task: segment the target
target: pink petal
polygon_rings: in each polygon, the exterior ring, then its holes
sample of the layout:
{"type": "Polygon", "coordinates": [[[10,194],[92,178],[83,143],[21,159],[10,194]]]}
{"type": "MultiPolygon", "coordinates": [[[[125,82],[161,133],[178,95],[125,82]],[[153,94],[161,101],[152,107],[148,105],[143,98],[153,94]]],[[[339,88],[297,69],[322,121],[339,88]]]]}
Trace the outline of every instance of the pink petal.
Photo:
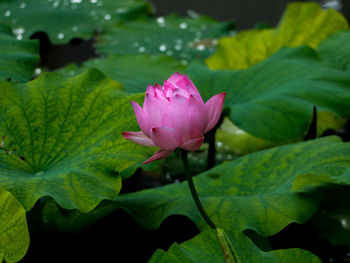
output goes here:
{"type": "Polygon", "coordinates": [[[215,126],[219,119],[222,111],[223,106],[226,93],[225,92],[220,94],[219,94],[212,97],[206,102],[206,106],[208,114],[208,119],[209,121],[204,133],[208,132],[210,130],[215,126]]]}
{"type": "Polygon", "coordinates": [[[190,94],[188,92],[187,87],[181,88],[180,88],[177,86],[168,81],[164,81],[164,86],[165,94],[168,99],[170,99],[177,94],[182,96],[186,98],[189,98],[190,94]]]}
{"type": "Polygon", "coordinates": [[[166,151],[161,149],[161,150],[158,151],[147,160],[143,163],[144,165],[153,161],[154,161],[165,158],[165,157],[169,156],[172,152],[173,151],[166,151]]]}
{"type": "Polygon", "coordinates": [[[188,90],[189,94],[193,95],[197,95],[200,96],[200,95],[196,87],[187,75],[185,73],[184,78],[184,79],[188,88],[188,90]]]}
{"type": "Polygon", "coordinates": [[[165,111],[161,122],[162,126],[170,127],[181,132],[184,137],[188,139],[196,138],[200,136],[204,131],[207,126],[208,118],[207,114],[207,110],[204,103],[200,97],[198,96],[191,95],[188,99],[180,95],[175,95],[171,100],[169,106],[166,111],[165,111]]]}
{"type": "Polygon", "coordinates": [[[183,144],[182,144],[180,148],[189,151],[195,151],[199,149],[203,143],[204,141],[204,136],[202,136],[188,141],[183,144]]]}
{"type": "Polygon", "coordinates": [[[136,119],[141,129],[144,133],[145,135],[150,136],[150,131],[151,125],[150,121],[148,117],[142,108],[136,102],[132,101],[131,102],[135,113],[136,119]]]}
{"type": "Polygon", "coordinates": [[[161,126],[161,119],[164,111],[167,109],[169,103],[166,99],[165,101],[157,98],[148,94],[145,95],[144,107],[144,111],[148,118],[150,122],[151,127],[157,127],[161,126]]]}
{"type": "Polygon", "coordinates": [[[184,140],[183,136],[177,131],[175,129],[166,127],[156,127],[151,129],[151,137],[154,144],[160,148],[168,151],[172,151],[176,148],[183,144],[184,140]]]}
{"type": "Polygon", "coordinates": [[[122,132],[122,136],[123,135],[125,139],[129,140],[141,145],[148,146],[155,146],[155,145],[151,139],[152,138],[147,137],[142,131],[138,132],[122,132]]]}
{"type": "Polygon", "coordinates": [[[163,83],[164,89],[164,93],[166,97],[167,98],[171,98],[173,95],[175,89],[177,89],[177,87],[172,83],[168,81],[164,81],[164,85],[163,83]]]}
{"type": "Polygon", "coordinates": [[[196,95],[200,96],[200,95],[197,89],[193,83],[190,79],[186,74],[182,75],[177,72],[176,71],[168,80],[168,82],[170,82],[177,86],[179,88],[185,91],[188,95],[187,97],[190,95],[196,95]]]}
{"type": "Polygon", "coordinates": [[[176,85],[177,82],[183,79],[183,75],[178,72],[176,72],[171,76],[169,77],[168,81],[174,83],[176,85]]]}
{"type": "Polygon", "coordinates": [[[148,85],[147,87],[146,94],[148,94],[152,96],[155,96],[155,92],[154,89],[155,89],[152,85],[148,85]]]}

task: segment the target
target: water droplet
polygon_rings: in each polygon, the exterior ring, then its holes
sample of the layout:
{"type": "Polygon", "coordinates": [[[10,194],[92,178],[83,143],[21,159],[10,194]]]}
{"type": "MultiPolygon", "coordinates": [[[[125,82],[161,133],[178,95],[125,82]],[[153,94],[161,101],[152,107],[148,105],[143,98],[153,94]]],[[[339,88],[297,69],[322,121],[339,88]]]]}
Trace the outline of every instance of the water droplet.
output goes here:
{"type": "Polygon", "coordinates": [[[129,9],[125,7],[119,7],[121,8],[117,8],[115,11],[115,13],[119,14],[128,12],[129,9]]]}
{"type": "Polygon", "coordinates": [[[26,7],[26,3],[24,2],[20,4],[20,8],[23,9],[26,7]]]}
{"type": "Polygon", "coordinates": [[[163,44],[159,46],[159,50],[162,52],[165,52],[167,48],[166,45],[163,44]]]}
{"type": "Polygon", "coordinates": [[[187,23],[183,22],[184,23],[181,23],[179,27],[182,29],[186,29],[188,27],[187,23]]]}
{"type": "Polygon", "coordinates": [[[70,0],[71,3],[78,3],[78,4],[82,2],[82,0],[70,0]]]}
{"type": "Polygon", "coordinates": [[[165,22],[165,18],[163,17],[158,17],[157,20],[156,20],[159,25],[159,26],[164,27],[166,26],[165,22]]]}
{"type": "Polygon", "coordinates": [[[55,8],[57,8],[59,6],[60,2],[58,1],[54,1],[53,6],[55,8]]]}
{"type": "Polygon", "coordinates": [[[183,44],[183,40],[181,39],[177,39],[176,42],[178,44],[183,44]]]}
{"type": "Polygon", "coordinates": [[[336,11],[340,11],[342,8],[342,4],[340,0],[330,0],[326,1],[323,1],[322,6],[323,9],[335,9],[336,11]]]}
{"type": "Polygon", "coordinates": [[[219,153],[219,154],[216,155],[217,159],[219,160],[223,160],[223,155],[219,153]]]}
{"type": "Polygon", "coordinates": [[[158,23],[165,23],[165,18],[163,17],[158,17],[157,20],[158,23]]]}
{"type": "Polygon", "coordinates": [[[72,29],[73,32],[77,32],[78,30],[78,26],[73,26],[72,29]]]}
{"type": "Polygon", "coordinates": [[[63,33],[59,33],[57,36],[58,39],[63,39],[64,38],[64,34],[63,33]]]}
{"type": "Polygon", "coordinates": [[[26,30],[22,27],[18,27],[20,28],[15,28],[13,29],[13,33],[16,37],[17,40],[22,40],[23,38],[23,34],[25,31],[26,30]]]}
{"type": "Polygon", "coordinates": [[[138,42],[134,42],[133,45],[133,47],[139,47],[140,44],[138,42]]]}
{"type": "Polygon", "coordinates": [[[7,17],[11,15],[11,12],[12,11],[8,10],[3,14],[7,17]]]}
{"type": "Polygon", "coordinates": [[[97,2],[97,0],[90,0],[91,4],[92,2],[93,4],[97,2]]]}
{"type": "Polygon", "coordinates": [[[145,51],[145,47],[142,46],[138,48],[138,50],[140,53],[144,53],[145,51]]]}
{"type": "Polygon", "coordinates": [[[341,220],[340,218],[340,222],[343,227],[343,228],[347,228],[348,227],[348,223],[346,219],[342,218],[341,220]]]}
{"type": "Polygon", "coordinates": [[[25,31],[25,29],[21,27],[19,28],[15,28],[13,29],[13,33],[16,35],[22,35],[25,31]]]}
{"type": "Polygon", "coordinates": [[[220,148],[223,146],[223,143],[219,141],[219,142],[216,143],[217,147],[220,148]]]}
{"type": "Polygon", "coordinates": [[[42,69],[40,68],[36,68],[35,70],[35,74],[38,75],[40,75],[42,71],[42,69]]]}
{"type": "Polygon", "coordinates": [[[184,65],[188,65],[188,61],[186,60],[181,60],[181,64],[184,65]]]}
{"type": "Polygon", "coordinates": [[[106,14],[104,17],[105,20],[111,20],[111,15],[110,14],[106,14]]]}
{"type": "Polygon", "coordinates": [[[100,7],[103,6],[103,2],[99,1],[101,2],[97,2],[96,5],[100,7]]]}
{"type": "Polygon", "coordinates": [[[44,174],[44,172],[42,171],[40,171],[35,174],[36,176],[40,176],[44,174]]]}
{"type": "Polygon", "coordinates": [[[173,55],[173,52],[170,50],[169,49],[166,53],[166,55],[171,56],[173,55]]]}
{"type": "Polygon", "coordinates": [[[200,51],[206,50],[205,49],[205,45],[201,44],[200,44],[196,46],[196,49],[200,51]]]}
{"type": "Polygon", "coordinates": [[[90,13],[91,16],[96,16],[96,11],[94,10],[93,9],[90,13]]]}
{"type": "Polygon", "coordinates": [[[182,49],[182,45],[180,44],[176,44],[174,48],[176,49],[174,50],[178,50],[178,51],[182,49]]]}

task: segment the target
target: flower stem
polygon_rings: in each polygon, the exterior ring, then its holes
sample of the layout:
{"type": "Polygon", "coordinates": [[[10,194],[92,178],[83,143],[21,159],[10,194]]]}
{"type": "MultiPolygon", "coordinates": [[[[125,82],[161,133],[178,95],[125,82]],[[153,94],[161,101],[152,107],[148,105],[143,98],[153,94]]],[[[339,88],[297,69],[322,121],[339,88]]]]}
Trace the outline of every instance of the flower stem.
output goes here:
{"type": "Polygon", "coordinates": [[[205,211],[201,203],[195,187],[190,169],[188,162],[187,153],[187,151],[182,149],[180,149],[182,159],[185,170],[185,173],[188,184],[193,198],[197,208],[203,218],[206,222],[212,229],[216,229],[216,226],[211,220],[205,211]]]}

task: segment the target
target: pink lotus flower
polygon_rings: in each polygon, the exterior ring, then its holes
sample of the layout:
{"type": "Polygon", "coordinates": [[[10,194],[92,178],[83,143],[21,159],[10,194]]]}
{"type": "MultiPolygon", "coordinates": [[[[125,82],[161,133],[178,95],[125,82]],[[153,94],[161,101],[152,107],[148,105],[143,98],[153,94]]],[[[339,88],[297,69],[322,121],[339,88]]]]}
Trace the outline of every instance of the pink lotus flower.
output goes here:
{"type": "Polygon", "coordinates": [[[157,84],[153,86],[149,85],[146,92],[143,108],[133,101],[131,102],[136,116],[137,121],[142,131],[136,132],[122,132],[124,138],[139,144],[146,146],[156,146],[160,148],[151,158],[144,162],[144,164],[167,157],[177,148],[192,151],[198,150],[204,142],[204,134],[213,128],[218,121],[222,111],[225,96],[225,92],[214,96],[204,103],[197,89],[187,75],[183,75],[175,73],[161,86],[157,84]]]}

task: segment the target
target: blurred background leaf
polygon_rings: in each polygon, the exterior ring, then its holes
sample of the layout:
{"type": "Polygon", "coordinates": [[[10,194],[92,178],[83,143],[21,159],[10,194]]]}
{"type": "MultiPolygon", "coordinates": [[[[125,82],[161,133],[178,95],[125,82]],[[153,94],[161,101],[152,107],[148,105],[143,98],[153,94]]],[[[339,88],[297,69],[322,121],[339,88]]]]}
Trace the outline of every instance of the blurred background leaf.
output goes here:
{"type": "Polygon", "coordinates": [[[0,54],[0,81],[11,80],[18,82],[25,82],[31,80],[34,70],[38,64],[39,58],[39,44],[37,40],[28,40],[18,41],[13,34],[10,27],[0,23],[0,47],[1,45],[0,54]]]}
{"type": "Polygon", "coordinates": [[[64,68],[59,70],[60,73],[67,76],[71,76],[76,75],[90,68],[96,68],[104,73],[110,78],[119,81],[125,88],[128,93],[138,93],[145,92],[148,85],[154,85],[154,83],[163,84],[163,81],[170,77],[175,72],[183,73],[186,67],[170,56],[162,55],[153,56],[143,55],[125,55],[121,56],[117,55],[111,55],[105,58],[99,58],[90,60],[84,63],[79,67],[73,64],[69,65],[64,68]]]}
{"type": "Polygon", "coordinates": [[[2,0],[0,3],[0,22],[5,23],[12,27],[18,39],[27,39],[33,34],[39,31],[45,32],[53,43],[65,43],[74,38],[80,38],[87,39],[93,37],[95,32],[102,30],[106,26],[113,25],[119,21],[127,19],[132,19],[141,16],[150,14],[152,9],[149,3],[143,0],[93,0],[89,1],[77,0],[66,1],[58,0],[2,0]]]}
{"type": "Polygon", "coordinates": [[[166,17],[150,18],[144,18],[132,21],[118,23],[113,27],[108,27],[97,36],[96,48],[100,54],[116,54],[120,55],[127,54],[165,54],[180,60],[185,64],[194,58],[203,59],[207,57],[215,51],[216,43],[218,38],[228,34],[233,30],[234,26],[232,22],[220,23],[208,17],[201,17],[195,18],[181,17],[173,14],[166,17]]]}
{"type": "Polygon", "coordinates": [[[219,39],[218,48],[215,54],[206,60],[208,66],[212,69],[231,69],[235,70],[248,68],[262,61],[283,47],[296,47],[306,45],[316,48],[321,41],[331,34],[338,31],[348,29],[348,24],[345,18],[339,13],[332,9],[324,10],[316,3],[309,2],[305,3],[297,2],[289,4],[277,28],[275,29],[265,29],[259,30],[257,29],[239,32],[236,36],[219,39]]]}

